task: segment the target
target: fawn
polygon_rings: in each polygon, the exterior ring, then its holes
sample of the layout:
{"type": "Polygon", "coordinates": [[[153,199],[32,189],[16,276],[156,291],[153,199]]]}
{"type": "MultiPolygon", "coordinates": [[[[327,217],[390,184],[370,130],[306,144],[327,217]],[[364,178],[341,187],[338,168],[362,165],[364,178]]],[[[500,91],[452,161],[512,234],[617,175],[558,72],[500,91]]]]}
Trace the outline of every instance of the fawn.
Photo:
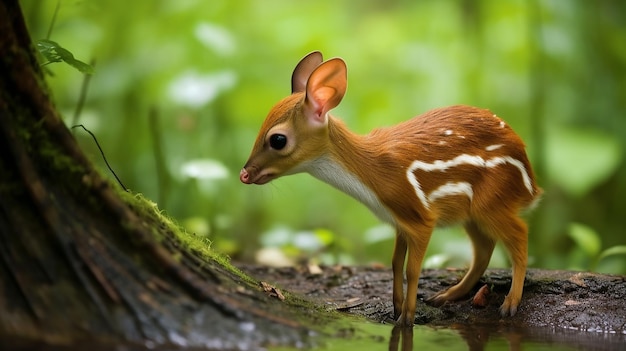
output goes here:
{"type": "Polygon", "coordinates": [[[392,260],[394,317],[398,326],[413,326],[420,269],[434,226],[461,223],[472,241],[473,260],[468,271],[458,284],[427,299],[434,305],[461,298],[471,290],[485,271],[497,240],[502,240],[512,262],[512,285],[500,309],[501,316],[515,315],[521,299],[527,264],[527,226],[518,214],[538,201],[542,191],[537,185],[521,139],[506,123],[488,110],[467,106],[454,106],[435,109],[391,127],[376,129],[366,135],[358,135],[350,131],[343,122],[329,115],[329,111],[338,105],[345,94],[347,83],[347,69],[343,59],[335,58],[323,62],[321,52],[312,52],[299,62],[292,75],[292,94],[277,103],[271,110],[261,127],[249,159],[240,173],[240,181],[246,184],[264,184],[283,175],[306,172],[359,200],[380,218],[397,228],[392,260]],[[403,290],[403,272],[408,250],[406,269],[407,286],[406,297],[403,290]]]}

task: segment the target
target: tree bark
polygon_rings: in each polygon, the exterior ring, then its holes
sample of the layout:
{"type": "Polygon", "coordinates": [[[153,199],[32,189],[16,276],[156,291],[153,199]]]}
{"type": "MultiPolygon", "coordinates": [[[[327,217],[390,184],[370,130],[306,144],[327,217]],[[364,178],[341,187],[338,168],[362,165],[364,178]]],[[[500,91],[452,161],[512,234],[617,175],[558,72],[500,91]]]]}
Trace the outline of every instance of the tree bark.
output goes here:
{"type": "Polygon", "coordinates": [[[132,343],[158,345],[172,345],[222,349],[256,348],[260,345],[306,343],[307,332],[290,306],[265,294],[253,280],[238,272],[203,247],[199,239],[181,237],[174,226],[149,202],[125,192],[104,179],[85,156],[53,106],[17,0],[5,0],[0,5],[0,70],[3,76],[0,82],[0,312],[0,339],[30,341],[64,345],[88,341],[103,344],[132,343]]]}

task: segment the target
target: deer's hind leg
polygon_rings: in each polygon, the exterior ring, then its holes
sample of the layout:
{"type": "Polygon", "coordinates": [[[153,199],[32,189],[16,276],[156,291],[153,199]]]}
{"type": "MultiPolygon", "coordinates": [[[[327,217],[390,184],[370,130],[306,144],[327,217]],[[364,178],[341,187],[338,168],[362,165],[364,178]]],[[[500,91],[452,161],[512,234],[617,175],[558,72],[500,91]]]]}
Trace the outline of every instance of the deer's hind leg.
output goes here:
{"type": "Polygon", "coordinates": [[[500,237],[508,253],[512,263],[512,281],[510,290],[500,308],[500,312],[503,317],[508,315],[512,316],[516,314],[522,295],[527,265],[528,247],[528,228],[525,222],[516,215],[513,215],[503,220],[501,228],[500,237]]]}
{"type": "Polygon", "coordinates": [[[502,316],[515,315],[521,300],[527,265],[528,245],[528,228],[526,224],[515,211],[489,211],[487,216],[480,219],[480,228],[494,238],[502,241],[512,263],[512,281],[510,290],[500,308],[500,312],[502,316]]]}
{"type": "Polygon", "coordinates": [[[471,240],[473,249],[473,260],[468,271],[459,283],[448,289],[439,293],[428,299],[429,302],[437,306],[442,304],[447,301],[452,301],[457,300],[469,293],[484,273],[488,265],[495,246],[496,240],[484,231],[474,222],[470,221],[464,226],[467,233],[471,240]]]}

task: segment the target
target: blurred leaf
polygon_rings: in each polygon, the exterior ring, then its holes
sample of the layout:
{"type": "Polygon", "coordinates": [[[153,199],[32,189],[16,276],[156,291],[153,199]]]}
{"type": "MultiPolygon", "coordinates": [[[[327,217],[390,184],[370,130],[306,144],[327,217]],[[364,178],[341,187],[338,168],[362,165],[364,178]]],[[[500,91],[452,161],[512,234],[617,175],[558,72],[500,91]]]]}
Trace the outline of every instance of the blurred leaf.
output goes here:
{"type": "Polygon", "coordinates": [[[196,179],[222,179],[227,178],[229,173],[227,168],[219,161],[208,159],[195,159],[185,162],[181,167],[181,174],[185,177],[196,179]]]}
{"type": "Polygon", "coordinates": [[[619,141],[610,135],[593,130],[587,129],[560,128],[549,130],[547,141],[547,172],[550,177],[571,195],[579,197],[587,193],[596,186],[604,181],[615,172],[623,156],[619,141]]]}
{"type": "Polygon", "coordinates": [[[279,226],[271,229],[265,232],[261,235],[260,240],[262,247],[279,247],[284,246],[291,242],[293,234],[291,229],[284,226],[279,226]]]}
{"type": "Polygon", "coordinates": [[[365,243],[370,244],[376,244],[382,241],[391,240],[395,239],[395,229],[391,226],[386,224],[382,224],[374,227],[370,228],[365,232],[364,239],[365,243]]]}
{"type": "Polygon", "coordinates": [[[569,226],[569,230],[568,234],[578,247],[583,250],[588,257],[593,258],[597,257],[600,251],[601,247],[601,241],[599,236],[597,232],[590,227],[579,223],[571,223],[569,226]]]}
{"type": "Polygon", "coordinates": [[[314,232],[306,231],[302,231],[295,234],[292,241],[293,245],[301,250],[312,252],[317,251],[321,249],[325,246],[321,239],[314,232]]]}
{"type": "Polygon", "coordinates": [[[194,33],[197,39],[208,48],[213,49],[218,54],[225,56],[232,55],[235,51],[236,47],[234,37],[227,28],[208,22],[203,22],[195,25],[194,33]]]}
{"type": "Polygon", "coordinates": [[[70,51],[62,47],[57,43],[53,41],[45,39],[40,39],[36,44],[39,51],[48,61],[43,65],[56,62],[65,62],[85,74],[93,74],[94,70],[93,66],[76,59],[70,51]]]}
{"type": "Polygon", "coordinates": [[[614,246],[607,249],[602,252],[599,257],[598,260],[599,261],[607,257],[615,255],[626,255],[626,245],[617,245],[619,246],[614,246]]]}
{"type": "Polygon", "coordinates": [[[170,83],[169,89],[169,95],[173,101],[185,105],[198,108],[212,101],[222,92],[230,89],[235,86],[237,80],[237,76],[235,72],[231,70],[225,70],[210,74],[201,74],[195,71],[191,70],[181,74],[170,83]]]}
{"type": "Polygon", "coordinates": [[[264,266],[279,267],[293,266],[295,264],[291,258],[292,256],[296,256],[300,253],[296,251],[295,254],[291,254],[285,248],[269,247],[261,247],[255,254],[255,262],[264,266]]]}
{"type": "Polygon", "coordinates": [[[313,231],[315,235],[320,241],[324,246],[328,246],[332,244],[333,243],[335,238],[335,234],[331,231],[327,229],[321,228],[319,228],[313,231]]]}
{"type": "Polygon", "coordinates": [[[186,230],[190,232],[194,233],[200,236],[208,236],[211,232],[211,228],[209,222],[203,217],[196,216],[194,217],[190,217],[184,220],[182,223],[186,230]]]}
{"type": "Polygon", "coordinates": [[[232,239],[222,238],[218,238],[213,244],[212,248],[213,248],[217,251],[223,253],[227,255],[234,255],[241,247],[237,241],[232,239]]]}
{"type": "Polygon", "coordinates": [[[441,253],[442,254],[435,254],[428,257],[424,260],[423,267],[425,268],[432,269],[445,268],[448,263],[449,263],[451,259],[450,255],[441,253]]]}

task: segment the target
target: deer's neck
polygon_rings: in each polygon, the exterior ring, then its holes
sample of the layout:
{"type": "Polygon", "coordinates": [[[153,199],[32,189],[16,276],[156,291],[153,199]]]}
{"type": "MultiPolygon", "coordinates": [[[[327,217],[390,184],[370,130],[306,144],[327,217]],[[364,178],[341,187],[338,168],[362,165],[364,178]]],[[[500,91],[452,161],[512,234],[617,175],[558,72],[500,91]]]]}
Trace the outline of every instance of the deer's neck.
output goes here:
{"type": "Polygon", "coordinates": [[[355,198],[364,204],[382,220],[394,225],[394,219],[390,212],[383,204],[374,190],[375,174],[371,172],[371,177],[365,176],[369,170],[375,170],[379,168],[376,148],[367,137],[358,135],[350,131],[342,122],[329,117],[329,135],[331,142],[327,152],[307,165],[307,172],[319,179],[331,185],[345,193],[355,198]]]}

